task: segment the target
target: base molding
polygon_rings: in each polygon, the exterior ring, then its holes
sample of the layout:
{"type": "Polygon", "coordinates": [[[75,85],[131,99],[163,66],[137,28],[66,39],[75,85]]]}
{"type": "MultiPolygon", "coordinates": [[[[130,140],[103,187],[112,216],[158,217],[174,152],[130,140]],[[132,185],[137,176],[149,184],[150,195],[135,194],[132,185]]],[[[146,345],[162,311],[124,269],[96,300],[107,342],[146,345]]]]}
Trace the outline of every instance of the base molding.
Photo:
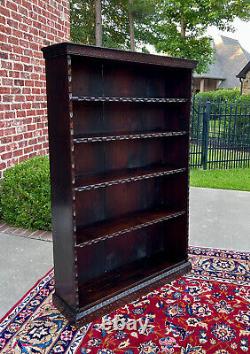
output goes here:
{"type": "Polygon", "coordinates": [[[149,277],[140,282],[135,283],[130,287],[110,296],[109,298],[101,300],[93,305],[76,309],[69,307],[55,292],[53,295],[53,302],[58,309],[68,318],[70,322],[74,322],[81,326],[101,317],[130,302],[160,286],[172,281],[180,276],[184,275],[191,270],[191,263],[188,261],[182,261],[175,265],[169,269],[164,270],[149,277]]]}

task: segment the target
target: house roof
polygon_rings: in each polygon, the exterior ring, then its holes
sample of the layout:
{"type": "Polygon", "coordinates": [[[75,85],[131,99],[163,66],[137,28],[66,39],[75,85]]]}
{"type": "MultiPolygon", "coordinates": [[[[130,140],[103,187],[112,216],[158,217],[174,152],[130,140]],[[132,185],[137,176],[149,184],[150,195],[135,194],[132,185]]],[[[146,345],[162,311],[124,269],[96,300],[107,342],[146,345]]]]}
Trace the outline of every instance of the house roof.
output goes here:
{"type": "Polygon", "coordinates": [[[202,73],[200,74],[194,73],[193,77],[194,76],[196,78],[208,78],[221,80],[225,80],[226,78],[223,73],[220,63],[217,57],[218,57],[217,53],[215,51],[214,56],[213,63],[209,65],[208,70],[206,73],[202,73]]]}
{"type": "Polygon", "coordinates": [[[243,49],[240,44],[239,41],[225,36],[220,36],[214,39],[213,44],[215,52],[214,55],[214,62],[209,67],[208,71],[203,74],[195,74],[194,77],[201,78],[209,78],[213,79],[224,80],[219,87],[224,87],[228,88],[239,87],[240,83],[236,76],[242,68],[242,67],[246,65],[250,59],[250,54],[243,49]]]}
{"type": "Polygon", "coordinates": [[[238,78],[246,78],[247,71],[248,73],[250,70],[250,60],[245,66],[236,76],[238,78]]]}

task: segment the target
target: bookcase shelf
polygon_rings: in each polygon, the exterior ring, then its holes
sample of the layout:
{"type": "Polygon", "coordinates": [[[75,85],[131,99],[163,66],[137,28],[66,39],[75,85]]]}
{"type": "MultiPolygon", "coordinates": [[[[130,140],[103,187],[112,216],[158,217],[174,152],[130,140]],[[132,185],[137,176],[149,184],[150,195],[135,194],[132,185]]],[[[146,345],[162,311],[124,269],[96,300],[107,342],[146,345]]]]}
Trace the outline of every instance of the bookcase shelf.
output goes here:
{"type": "Polygon", "coordinates": [[[132,134],[110,135],[106,135],[91,136],[74,138],[73,142],[77,144],[82,143],[90,143],[99,142],[118,141],[127,140],[146,139],[163,138],[177,136],[182,136],[187,134],[187,132],[185,131],[171,131],[173,132],[167,131],[169,132],[152,132],[142,133],[132,134]]]}
{"type": "Polygon", "coordinates": [[[52,223],[55,281],[54,303],[71,319],[85,323],[105,314],[146,292],[189,271],[188,250],[188,154],[192,70],[196,65],[194,61],[66,43],[62,43],[43,48],[46,65],[50,167],[52,194],[52,223]]]}
{"type": "Polygon", "coordinates": [[[92,314],[92,309],[85,305],[93,302],[95,311],[127,296],[134,293],[137,293],[142,289],[160,281],[172,275],[176,275],[176,271],[180,271],[180,275],[186,268],[186,264],[182,261],[175,263],[168,260],[163,252],[155,255],[149,259],[145,260],[139,260],[127,265],[125,265],[114,271],[108,273],[99,278],[96,278],[94,282],[92,281],[81,286],[79,290],[80,296],[82,300],[80,305],[84,315],[92,314]],[[102,291],[102,304],[99,303],[98,292],[101,287],[102,291]],[[111,286],[113,290],[113,299],[109,295],[111,286]]]}
{"type": "Polygon", "coordinates": [[[120,170],[102,175],[86,176],[81,177],[81,176],[76,177],[75,187],[75,191],[79,192],[94,189],[109,187],[113,185],[120,184],[129,183],[147,179],[160,177],[184,172],[187,169],[183,168],[172,168],[165,166],[152,166],[148,167],[129,169],[120,170]]]}
{"type": "Polygon", "coordinates": [[[184,103],[189,101],[185,98],[174,98],[154,97],[107,97],[101,96],[97,97],[89,96],[72,96],[71,99],[73,101],[82,102],[80,101],[87,102],[126,102],[147,103],[184,103]]]}
{"type": "Polygon", "coordinates": [[[95,225],[85,228],[79,229],[77,232],[78,239],[81,241],[77,246],[78,247],[90,246],[90,245],[116,237],[121,236],[140,229],[152,226],[152,225],[166,221],[177,217],[185,214],[185,211],[180,211],[158,210],[150,211],[135,213],[126,217],[116,219],[112,221],[108,221],[95,225]]]}

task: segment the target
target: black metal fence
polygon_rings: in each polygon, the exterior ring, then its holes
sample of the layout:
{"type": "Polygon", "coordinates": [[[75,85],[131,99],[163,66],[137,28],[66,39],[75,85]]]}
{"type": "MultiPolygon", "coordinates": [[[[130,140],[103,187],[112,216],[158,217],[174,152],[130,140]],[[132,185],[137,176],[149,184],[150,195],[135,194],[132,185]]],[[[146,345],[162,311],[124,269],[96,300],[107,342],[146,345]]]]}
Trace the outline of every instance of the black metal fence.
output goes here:
{"type": "Polygon", "coordinates": [[[194,98],[192,103],[191,120],[191,134],[190,157],[190,166],[194,168],[199,167],[205,169],[223,169],[245,167],[250,167],[250,103],[237,102],[231,103],[219,100],[213,101],[205,101],[200,99],[194,98]]]}

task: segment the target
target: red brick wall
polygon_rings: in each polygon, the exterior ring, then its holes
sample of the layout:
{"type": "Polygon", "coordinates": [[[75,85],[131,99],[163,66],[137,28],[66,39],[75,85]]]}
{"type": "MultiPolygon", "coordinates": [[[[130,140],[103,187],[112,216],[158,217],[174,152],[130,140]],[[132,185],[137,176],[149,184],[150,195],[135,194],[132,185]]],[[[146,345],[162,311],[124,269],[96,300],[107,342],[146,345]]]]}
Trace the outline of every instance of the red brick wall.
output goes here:
{"type": "Polygon", "coordinates": [[[48,153],[45,79],[44,61],[40,48],[53,43],[69,40],[69,0],[0,0],[0,178],[5,169],[30,157],[48,153]]]}

